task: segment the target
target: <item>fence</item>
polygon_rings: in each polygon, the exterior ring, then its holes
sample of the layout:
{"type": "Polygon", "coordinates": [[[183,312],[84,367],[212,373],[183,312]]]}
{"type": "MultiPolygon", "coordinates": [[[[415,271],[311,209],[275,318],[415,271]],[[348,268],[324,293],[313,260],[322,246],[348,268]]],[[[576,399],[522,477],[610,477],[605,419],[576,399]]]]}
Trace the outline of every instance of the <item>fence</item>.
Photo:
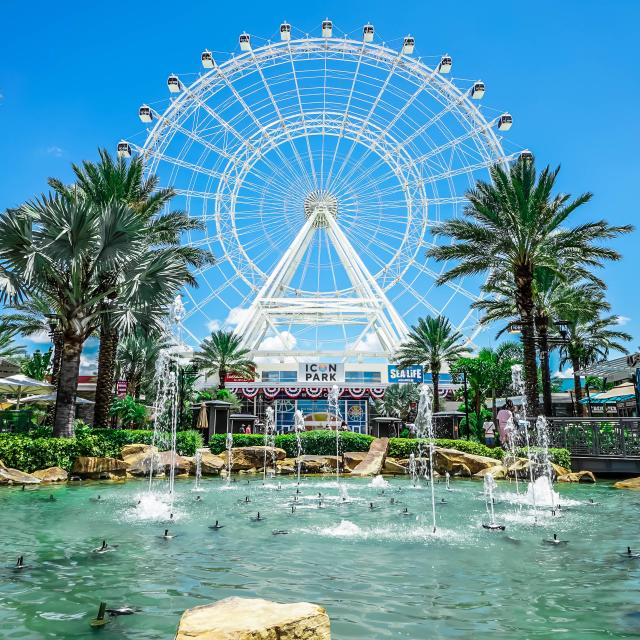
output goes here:
{"type": "Polygon", "coordinates": [[[550,445],[554,447],[560,447],[568,449],[573,456],[590,457],[612,457],[627,458],[640,457],[640,418],[553,418],[548,420],[550,445]]]}

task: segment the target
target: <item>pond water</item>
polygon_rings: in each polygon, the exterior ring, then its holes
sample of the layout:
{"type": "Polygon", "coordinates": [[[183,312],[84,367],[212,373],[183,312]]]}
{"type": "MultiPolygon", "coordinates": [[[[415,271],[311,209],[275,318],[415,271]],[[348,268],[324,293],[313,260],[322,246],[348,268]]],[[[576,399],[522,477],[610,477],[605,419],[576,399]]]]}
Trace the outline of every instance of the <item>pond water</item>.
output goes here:
{"type": "Polygon", "coordinates": [[[432,534],[430,493],[426,484],[415,488],[407,478],[389,479],[386,486],[363,479],[341,479],[348,498],[342,501],[334,479],[305,478],[300,483],[284,478],[263,487],[262,478],[240,477],[226,489],[222,479],[204,479],[201,492],[193,493],[193,481],[178,480],[172,523],[163,505],[136,504],[148,489],[145,482],[73,484],[32,489],[0,488],[0,635],[3,639],[96,638],[89,625],[102,599],[110,606],[128,605],[141,608],[136,615],[115,617],[99,633],[101,639],[172,639],[182,610],[230,596],[259,597],[285,602],[307,600],[324,606],[330,615],[334,640],[393,638],[568,638],[581,640],[637,637],[640,633],[640,560],[620,556],[628,545],[640,548],[640,495],[611,489],[610,484],[558,486],[564,509],[555,517],[545,508],[535,524],[526,498],[517,496],[514,483],[498,482],[495,520],[507,526],[505,532],[490,532],[480,526],[489,520],[481,482],[461,480],[436,485],[437,514],[438,530],[432,534]],[[118,548],[106,554],[91,553],[104,540],[118,548]],[[553,546],[542,543],[555,533],[568,544],[553,546]],[[21,554],[27,567],[19,572],[11,568],[21,554]],[[165,527],[176,537],[167,541],[161,537],[165,527]],[[208,527],[217,519],[224,527],[215,532],[208,527]],[[264,521],[252,521],[259,510],[264,521]]]}

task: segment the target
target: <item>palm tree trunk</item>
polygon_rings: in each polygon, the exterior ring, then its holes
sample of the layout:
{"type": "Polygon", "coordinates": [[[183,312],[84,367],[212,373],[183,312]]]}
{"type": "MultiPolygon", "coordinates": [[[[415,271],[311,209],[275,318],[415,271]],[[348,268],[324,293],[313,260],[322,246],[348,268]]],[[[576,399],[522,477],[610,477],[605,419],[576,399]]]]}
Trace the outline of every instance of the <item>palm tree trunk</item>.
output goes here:
{"type": "Polygon", "coordinates": [[[440,400],[439,397],[439,376],[440,370],[436,367],[432,367],[432,374],[433,396],[433,412],[437,412],[439,409],[440,400]]]}
{"type": "Polygon", "coordinates": [[[55,330],[52,335],[53,352],[52,361],[52,372],[50,378],[50,383],[56,388],[59,375],[64,341],[64,337],[61,331],[55,330]]]}
{"type": "Polygon", "coordinates": [[[580,368],[580,362],[575,354],[570,354],[573,369],[574,389],[576,409],[577,416],[581,417],[584,416],[584,408],[580,401],[582,398],[582,390],[580,376],[576,373],[580,368]]]}
{"type": "Polygon", "coordinates": [[[544,415],[548,417],[552,417],[552,391],[550,370],[549,357],[548,328],[548,318],[538,318],[536,324],[538,330],[541,372],[543,397],[543,407],[544,415]]]}
{"type": "Polygon", "coordinates": [[[537,386],[537,371],[535,337],[535,329],[533,311],[534,307],[532,285],[533,278],[531,270],[527,268],[523,268],[515,274],[516,290],[516,302],[520,315],[521,335],[523,346],[523,361],[525,393],[529,416],[537,416],[539,412],[539,404],[537,386]]]}
{"type": "Polygon", "coordinates": [[[98,361],[98,372],[97,376],[93,426],[97,428],[107,428],[109,423],[109,411],[113,397],[115,362],[118,343],[118,333],[106,316],[101,321],[100,342],[98,361]]]}
{"type": "Polygon", "coordinates": [[[219,370],[219,383],[218,388],[220,389],[224,389],[226,388],[225,383],[227,372],[226,368],[220,367],[219,370]]]}
{"type": "Polygon", "coordinates": [[[70,438],[74,437],[74,425],[78,378],[82,348],[82,341],[76,336],[66,336],[63,345],[57,391],[56,409],[54,425],[54,437],[70,438]]]}

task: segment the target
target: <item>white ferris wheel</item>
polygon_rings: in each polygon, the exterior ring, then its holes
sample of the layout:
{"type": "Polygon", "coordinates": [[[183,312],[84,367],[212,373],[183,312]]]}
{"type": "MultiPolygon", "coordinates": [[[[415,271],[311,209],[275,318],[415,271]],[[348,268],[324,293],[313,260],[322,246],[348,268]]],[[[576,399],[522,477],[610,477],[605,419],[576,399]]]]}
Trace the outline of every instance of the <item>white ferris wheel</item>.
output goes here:
{"type": "Polygon", "coordinates": [[[144,142],[120,141],[119,155],[142,154],[148,170],[178,192],[174,204],[205,223],[206,231],[189,234],[186,243],[211,249],[218,261],[199,272],[200,289],[188,291],[184,327],[195,342],[219,326],[233,327],[258,359],[291,360],[330,357],[346,360],[390,357],[411,324],[422,315],[446,315],[471,341],[477,332],[477,319],[469,304],[478,299],[481,282],[462,280],[437,287],[436,280],[447,265],[427,260],[424,253],[435,241],[430,232],[434,223],[459,215],[465,204],[465,192],[496,163],[507,163],[515,154],[504,153],[500,134],[512,127],[510,114],[478,108],[486,89],[483,81],[451,80],[452,57],[416,58],[414,37],[406,36],[393,47],[379,41],[370,23],[355,34],[339,34],[330,20],[323,21],[317,35],[303,34],[284,22],[272,41],[241,33],[237,52],[224,56],[206,49],[201,55],[202,73],[169,75],[167,82],[170,101],[141,105],[138,116],[149,127],[144,142]]]}

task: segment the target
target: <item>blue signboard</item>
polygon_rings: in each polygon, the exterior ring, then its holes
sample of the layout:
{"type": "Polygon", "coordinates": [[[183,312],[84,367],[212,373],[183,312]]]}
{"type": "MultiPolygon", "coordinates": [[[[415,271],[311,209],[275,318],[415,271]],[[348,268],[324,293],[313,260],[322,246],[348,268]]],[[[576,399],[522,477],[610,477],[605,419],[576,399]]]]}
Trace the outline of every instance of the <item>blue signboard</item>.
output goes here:
{"type": "Polygon", "coordinates": [[[423,383],[423,367],[420,365],[415,365],[404,369],[400,369],[395,365],[388,365],[388,380],[390,384],[415,383],[423,383]]]}

